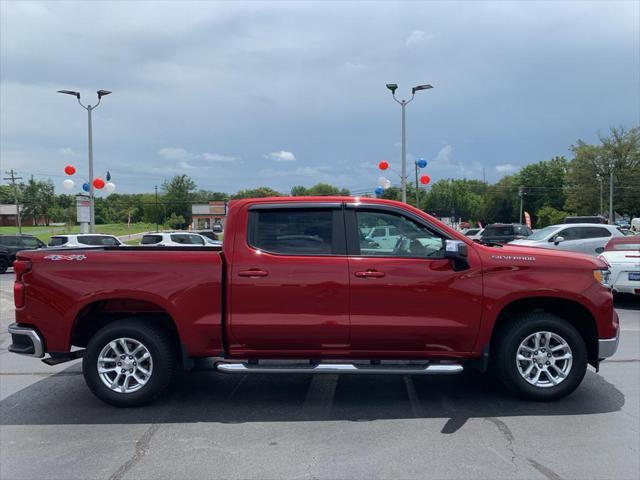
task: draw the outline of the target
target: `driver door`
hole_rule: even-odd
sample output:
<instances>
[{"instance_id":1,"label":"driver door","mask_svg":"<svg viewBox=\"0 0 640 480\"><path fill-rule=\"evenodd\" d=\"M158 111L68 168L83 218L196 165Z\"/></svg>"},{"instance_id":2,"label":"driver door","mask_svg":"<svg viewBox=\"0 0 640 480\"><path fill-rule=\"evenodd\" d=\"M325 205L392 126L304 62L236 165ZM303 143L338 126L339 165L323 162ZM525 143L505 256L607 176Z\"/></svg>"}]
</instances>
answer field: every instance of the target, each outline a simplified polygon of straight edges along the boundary
<instances>
[{"instance_id":1,"label":"driver door","mask_svg":"<svg viewBox=\"0 0 640 480\"><path fill-rule=\"evenodd\" d=\"M396 207L377 205L347 204L346 215L350 287L349 304L351 331L351 348L353 353L376 357L399 358L428 356L470 351L475 343L481 315L482 282L480 261L473 248L469 248L468 269L454 272L452 262L444 257L444 241L448 236L420 217L411 215ZM397 238L392 248L375 247L361 240L357 233L363 229L376 227L394 228Z\"/></svg>"}]
</instances>

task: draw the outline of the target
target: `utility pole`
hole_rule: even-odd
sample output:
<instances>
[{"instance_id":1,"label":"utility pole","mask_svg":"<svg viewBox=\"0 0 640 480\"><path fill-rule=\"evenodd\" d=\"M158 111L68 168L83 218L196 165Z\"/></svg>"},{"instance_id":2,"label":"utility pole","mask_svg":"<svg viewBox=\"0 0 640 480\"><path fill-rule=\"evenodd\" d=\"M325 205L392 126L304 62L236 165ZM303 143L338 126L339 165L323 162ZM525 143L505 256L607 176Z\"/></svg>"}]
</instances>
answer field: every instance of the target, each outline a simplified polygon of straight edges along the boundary
<instances>
[{"instance_id":1,"label":"utility pole","mask_svg":"<svg viewBox=\"0 0 640 480\"><path fill-rule=\"evenodd\" d=\"M598 174L597 175L597 179L599 183L600 191L600 200L599 215L603 215L603 180L602 175Z\"/></svg>"},{"instance_id":2,"label":"utility pole","mask_svg":"<svg viewBox=\"0 0 640 480\"><path fill-rule=\"evenodd\" d=\"M609 220L608 224L613 225L615 222L615 214L613 208L613 190L614 186L613 179L613 174L614 170L613 166L613 162L610 162L609 167Z\"/></svg>"},{"instance_id":3,"label":"utility pole","mask_svg":"<svg viewBox=\"0 0 640 480\"><path fill-rule=\"evenodd\" d=\"M15 203L16 207L16 222L18 229L18 233L20 234L22 233L21 222L20 210L18 192L16 180L21 180L23 177L16 177L15 174L16 172L12 169L8 172L4 172L11 177L5 177L4 180L10 180L13 186Z\"/></svg>"},{"instance_id":4,"label":"utility pole","mask_svg":"<svg viewBox=\"0 0 640 480\"><path fill-rule=\"evenodd\" d=\"M522 224L523 216L523 203L524 187L522 186L519 187L520 205L520 216L519 223Z\"/></svg>"},{"instance_id":5,"label":"utility pole","mask_svg":"<svg viewBox=\"0 0 640 480\"><path fill-rule=\"evenodd\" d=\"M158 200L158 189L157 185L154 187L155 191L155 208L156 228L156 232L159 232L159 219Z\"/></svg>"},{"instance_id":6,"label":"utility pole","mask_svg":"<svg viewBox=\"0 0 640 480\"><path fill-rule=\"evenodd\" d=\"M418 160L414 160L415 168L415 185L416 193L415 191L416 201L416 208L420 208L419 203L419 193L418 172Z\"/></svg>"}]
</instances>

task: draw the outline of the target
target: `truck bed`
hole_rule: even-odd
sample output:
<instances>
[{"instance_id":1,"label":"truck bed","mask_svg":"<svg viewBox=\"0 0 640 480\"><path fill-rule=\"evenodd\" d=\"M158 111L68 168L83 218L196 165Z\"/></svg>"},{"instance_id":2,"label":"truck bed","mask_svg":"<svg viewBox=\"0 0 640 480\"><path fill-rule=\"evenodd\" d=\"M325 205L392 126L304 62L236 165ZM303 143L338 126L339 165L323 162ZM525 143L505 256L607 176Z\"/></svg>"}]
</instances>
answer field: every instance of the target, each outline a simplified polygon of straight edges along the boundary
<instances>
[{"instance_id":1,"label":"truck bed","mask_svg":"<svg viewBox=\"0 0 640 480\"><path fill-rule=\"evenodd\" d=\"M24 276L27 308L16 308L16 320L19 324L36 325L48 342L47 351L66 352L79 339L71 339L74 323L89 315L96 317L102 312L124 316L153 313L170 315L184 345L188 345L188 350L183 352L190 356L212 356L222 352L222 291L223 261L219 247L146 247L128 246L118 247L75 249L53 249L20 252L17 259L31 261L34 268Z\"/></svg>"}]
</instances>

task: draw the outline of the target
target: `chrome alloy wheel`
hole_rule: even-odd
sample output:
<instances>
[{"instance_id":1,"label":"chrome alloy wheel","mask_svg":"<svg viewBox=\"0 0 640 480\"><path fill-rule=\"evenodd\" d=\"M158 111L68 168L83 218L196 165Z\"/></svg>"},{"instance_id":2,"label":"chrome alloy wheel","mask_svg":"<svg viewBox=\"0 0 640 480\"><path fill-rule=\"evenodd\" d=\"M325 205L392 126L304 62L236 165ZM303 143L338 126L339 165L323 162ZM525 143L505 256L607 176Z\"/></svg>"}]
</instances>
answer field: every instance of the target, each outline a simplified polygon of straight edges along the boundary
<instances>
[{"instance_id":1,"label":"chrome alloy wheel","mask_svg":"<svg viewBox=\"0 0 640 480\"><path fill-rule=\"evenodd\" d=\"M536 387L545 388L556 386L565 380L571 370L573 359L573 355L569 344L559 335L553 332L542 331L531 334L524 339L519 346L516 353L516 365L521 376L530 384Z\"/></svg>"},{"instance_id":2,"label":"chrome alloy wheel","mask_svg":"<svg viewBox=\"0 0 640 480\"><path fill-rule=\"evenodd\" d=\"M98 357L97 366L99 376L104 385L116 392L125 394L135 392L142 388L150 379L153 369L153 363L151 355L146 346L137 340L129 338L119 338L111 341L102 349Z\"/></svg>"}]
</instances>

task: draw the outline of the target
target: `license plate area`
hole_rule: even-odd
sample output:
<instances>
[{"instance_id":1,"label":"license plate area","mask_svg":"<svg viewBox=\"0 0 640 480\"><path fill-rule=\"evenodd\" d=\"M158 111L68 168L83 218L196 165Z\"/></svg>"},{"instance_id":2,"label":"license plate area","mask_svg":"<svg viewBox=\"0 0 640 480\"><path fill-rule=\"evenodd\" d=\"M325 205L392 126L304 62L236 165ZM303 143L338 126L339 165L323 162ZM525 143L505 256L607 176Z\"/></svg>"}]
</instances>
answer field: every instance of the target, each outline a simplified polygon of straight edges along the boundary
<instances>
[{"instance_id":1,"label":"license plate area","mask_svg":"<svg viewBox=\"0 0 640 480\"><path fill-rule=\"evenodd\" d=\"M640 272L629 272L628 277L629 281L640 281Z\"/></svg>"}]
</instances>

